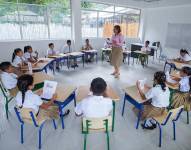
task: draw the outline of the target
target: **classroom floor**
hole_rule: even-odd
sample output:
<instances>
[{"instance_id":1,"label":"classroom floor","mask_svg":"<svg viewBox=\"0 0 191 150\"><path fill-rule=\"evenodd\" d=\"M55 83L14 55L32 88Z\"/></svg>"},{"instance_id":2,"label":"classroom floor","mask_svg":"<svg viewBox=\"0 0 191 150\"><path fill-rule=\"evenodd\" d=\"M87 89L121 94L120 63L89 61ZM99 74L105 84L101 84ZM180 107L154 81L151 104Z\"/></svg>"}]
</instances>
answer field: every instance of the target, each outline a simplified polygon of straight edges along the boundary
<instances>
[{"instance_id":1,"label":"classroom floor","mask_svg":"<svg viewBox=\"0 0 191 150\"><path fill-rule=\"evenodd\" d=\"M55 80L61 83L76 85L86 85L90 84L91 80L96 77L102 77L117 91L121 98L120 102L117 103L116 110L115 131L110 134L110 140L111 150L146 150L144 149L154 150L158 149L165 150L191 150L191 125L186 125L186 113L184 112L177 124L177 140L173 142L173 137L172 124L169 124L163 128L162 148L158 148L158 142L159 132L158 128L152 131L145 131L140 127L137 131L135 128L136 118L132 111L132 105L127 102L124 117L121 116L121 112L124 93L122 90L123 87L133 85L135 84L136 80L146 78L152 82L154 72L158 71L163 69L163 64L155 60L155 62L150 60L148 67L144 68L139 64L130 65L124 64L121 68L121 75L120 79L116 79L109 74L112 73L112 67L106 62L98 62L98 64L91 64L85 65L85 68L80 67L74 70L72 69L68 70L65 68L55 75ZM42 150L83 150L83 136L81 133L81 119L75 116L73 102L68 107L71 111L70 115L65 118L65 130L62 129L60 119L58 122L58 129L54 130L52 122L47 122L43 129L42 146ZM5 118L4 114L0 121L0 150L38 150L38 131L31 125L26 125L24 129L24 145L20 144L20 131L19 124L13 109L14 103L13 101L10 108L10 118L8 122ZM104 133L97 133L88 136L87 150L106 150L106 137ZM2 113L2 105L0 109Z\"/></svg>"}]
</instances>

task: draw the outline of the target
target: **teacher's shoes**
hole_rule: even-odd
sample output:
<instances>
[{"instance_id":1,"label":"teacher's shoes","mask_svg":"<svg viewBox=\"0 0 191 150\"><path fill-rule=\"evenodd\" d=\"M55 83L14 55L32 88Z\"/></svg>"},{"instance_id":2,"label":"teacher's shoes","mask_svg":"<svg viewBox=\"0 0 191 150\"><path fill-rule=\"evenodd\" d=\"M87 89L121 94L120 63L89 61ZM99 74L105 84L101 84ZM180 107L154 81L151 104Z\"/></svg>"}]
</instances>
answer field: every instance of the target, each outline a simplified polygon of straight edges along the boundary
<instances>
[{"instance_id":1,"label":"teacher's shoes","mask_svg":"<svg viewBox=\"0 0 191 150\"><path fill-rule=\"evenodd\" d=\"M117 72L113 72L112 74L111 72L111 75L115 75L116 73Z\"/></svg>"},{"instance_id":2,"label":"teacher's shoes","mask_svg":"<svg viewBox=\"0 0 191 150\"><path fill-rule=\"evenodd\" d=\"M115 73L115 78L119 78L120 76L120 74L118 72L116 75Z\"/></svg>"}]
</instances>

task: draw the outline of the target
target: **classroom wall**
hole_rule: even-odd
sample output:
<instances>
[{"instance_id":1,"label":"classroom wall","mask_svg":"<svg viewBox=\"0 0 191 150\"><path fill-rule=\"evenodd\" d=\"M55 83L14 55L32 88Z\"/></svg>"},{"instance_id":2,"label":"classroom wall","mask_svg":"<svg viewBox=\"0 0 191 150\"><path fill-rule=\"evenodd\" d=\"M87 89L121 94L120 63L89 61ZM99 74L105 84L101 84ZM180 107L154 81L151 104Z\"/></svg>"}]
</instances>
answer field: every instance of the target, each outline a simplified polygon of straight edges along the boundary
<instances>
[{"instance_id":1,"label":"classroom wall","mask_svg":"<svg viewBox=\"0 0 191 150\"><path fill-rule=\"evenodd\" d=\"M145 9L143 13L145 14L143 15L147 17L144 18L144 27L143 40L157 41L161 41L163 48L165 56L166 55L169 57L176 57L178 54L179 50L166 47L164 47L165 45L167 31L168 23L186 23L191 24L191 16L190 18L191 10L191 5L188 5L184 6L179 6L169 7L153 8Z\"/></svg>"}]
</instances>

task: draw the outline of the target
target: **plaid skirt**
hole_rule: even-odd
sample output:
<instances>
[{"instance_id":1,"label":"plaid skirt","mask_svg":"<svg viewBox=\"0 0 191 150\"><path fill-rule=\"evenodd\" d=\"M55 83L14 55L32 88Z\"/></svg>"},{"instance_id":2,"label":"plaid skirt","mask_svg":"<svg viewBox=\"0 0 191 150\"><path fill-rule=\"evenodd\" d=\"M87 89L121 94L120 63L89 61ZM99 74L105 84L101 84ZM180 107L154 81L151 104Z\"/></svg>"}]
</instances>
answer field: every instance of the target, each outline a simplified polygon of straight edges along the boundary
<instances>
[{"instance_id":1,"label":"plaid skirt","mask_svg":"<svg viewBox=\"0 0 191 150\"><path fill-rule=\"evenodd\" d=\"M39 115L44 118L49 119L58 119L59 117L59 111L58 106L53 104L54 105L49 106L47 109L43 109L41 108L40 107L39 112L37 116L39 116Z\"/></svg>"},{"instance_id":2,"label":"plaid skirt","mask_svg":"<svg viewBox=\"0 0 191 150\"><path fill-rule=\"evenodd\" d=\"M143 111L141 113L141 120L143 120L154 117L161 116L165 113L167 113L167 109L166 108L162 108L156 107L151 104L147 105L144 105ZM138 117L139 110L138 109L134 107L133 110Z\"/></svg>"},{"instance_id":3,"label":"plaid skirt","mask_svg":"<svg viewBox=\"0 0 191 150\"><path fill-rule=\"evenodd\" d=\"M184 105L184 110L186 111L190 111L191 109L191 102L190 93L188 92L185 93L183 92L178 91L174 93L172 97L172 102L171 106L174 108L177 108L183 105Z\"/></svg>"}]
</instances>

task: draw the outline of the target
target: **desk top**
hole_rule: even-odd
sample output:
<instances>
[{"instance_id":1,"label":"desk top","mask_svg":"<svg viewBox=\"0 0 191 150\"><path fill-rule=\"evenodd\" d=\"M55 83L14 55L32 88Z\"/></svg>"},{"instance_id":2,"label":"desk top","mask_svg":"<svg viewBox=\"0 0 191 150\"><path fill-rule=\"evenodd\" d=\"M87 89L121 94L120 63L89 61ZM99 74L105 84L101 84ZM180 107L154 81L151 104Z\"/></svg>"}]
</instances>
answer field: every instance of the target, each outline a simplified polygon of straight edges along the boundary
<instances>
[{"instance_id":1,"label":"desk top","mask_svg":"<svg viewBox=\"0 0 191 150\"><path fill-rule=\"evenodd\" d=\"M36 84L44 82L44 80L54 80L52 79L54 78L49 75L43 72L38 72L36 73L35 73L32 75L34 79L34 84Z\"/></svg>"},{"instance_id":2,"label":"desk top","mask_svg":"<svg viewBox=\"0 0 191 150\"><path fill-rule=\"evenodd\" d=\"M90 87L86 85L84 86L79 86L77 90L76 98L76 102L77 100L78 102L82 100L88 96L90 92ZM119 101L120 99L119 95L109 86L107 88L107 93L109 98L110 98L114 101Z\"/></svg>"},{"instance_id":3,"label":"desk top","mask_svg":"<svg viewBox=\"0 0 191 150\"><path fill-rule=\"evenodd\" d=\"M170 75L173 77L180 78L182 78L180 76L180 72L176 70L173 70Z\"/></svg>"},{"instance_id":4,"label":"desk top","mask_svg":"<svg viewBox=\"0 0 191 150\"><path fill-rule=\"evenodd\" d=\"M97 53L97 50L82 50L82 52L87 53Z\"/></svg>"},{"instance_id":5,"label":"desk top","mask_svg":"<svg viewBox=\"0 0 191 150\"><path fill-rule=\"evenodd\" d=\"M138 54L149 55L150 53L151 52L143 51L135 50L137 51L133 51L133 52Z\"/></svg>"},{"instance_id":6,"label":"desk top","mask_svg":"<svg viewBox=\"0 0 191 150\"><path fill-rule=\"evenodd\" d=\"M128 54L130 54L132 52L128 50L124 50L123 53Z\"/></svg>"},{"instance_id":7,"label":"desk top","mask_svg":"<svg viewBox=\"0 0 191 150\"><path fill-rule=\"evenodd\" d=\"M84 55L84 53L80 52L73 52L71 53L67 53L68 56L77 56Z\"/></svg>"},{"instance_id":8,"label":"desk top","mask_svg":"<svg viewBox=\"0 0 191 150\"><path fill-rule=\"evenodd\" d=\"M128 95L137 102L141 104L142 103L146 102L148 100L143 100L140 94L139 93L138 89L137 88L135 84L134 86L126 87L124 90L127 95ZM148 89L143 92L145 93L149 90Z\"/></svg>"},{"instance_id":9,"label":"desk top","mask_svg":"<svg viewBox=\"0 0 191 150\"><path fill-rule=\"evenodd\" d=\"M65 54L59 53L61 54L55 55L51 55L47 57L50 58L55 58L53 59L58 58L67 57L69 55Z\"/></svg>"},{"instance_id":10,"label":"desk top","mask_svg":"<svg viewBox=\"0 0 191 150\"><path fill-rule=\"evenodd\" d=\"M173 63L176 67L176 68L180 70L182 67L186 66L191 67L191 65L188 63L176 62L178 61L172 60L167 60L168 63Z\"/></svg>"},{"instance_id":11,"label":"desk top","mask_svg":"<svg viewBox=\"0 0 191 150\"><path fill-rule=\"evenodd\" d=\"M103 48L100 50L105 51L111 51L113 49L109 48Z\"/></svg>"}]
</instances>

